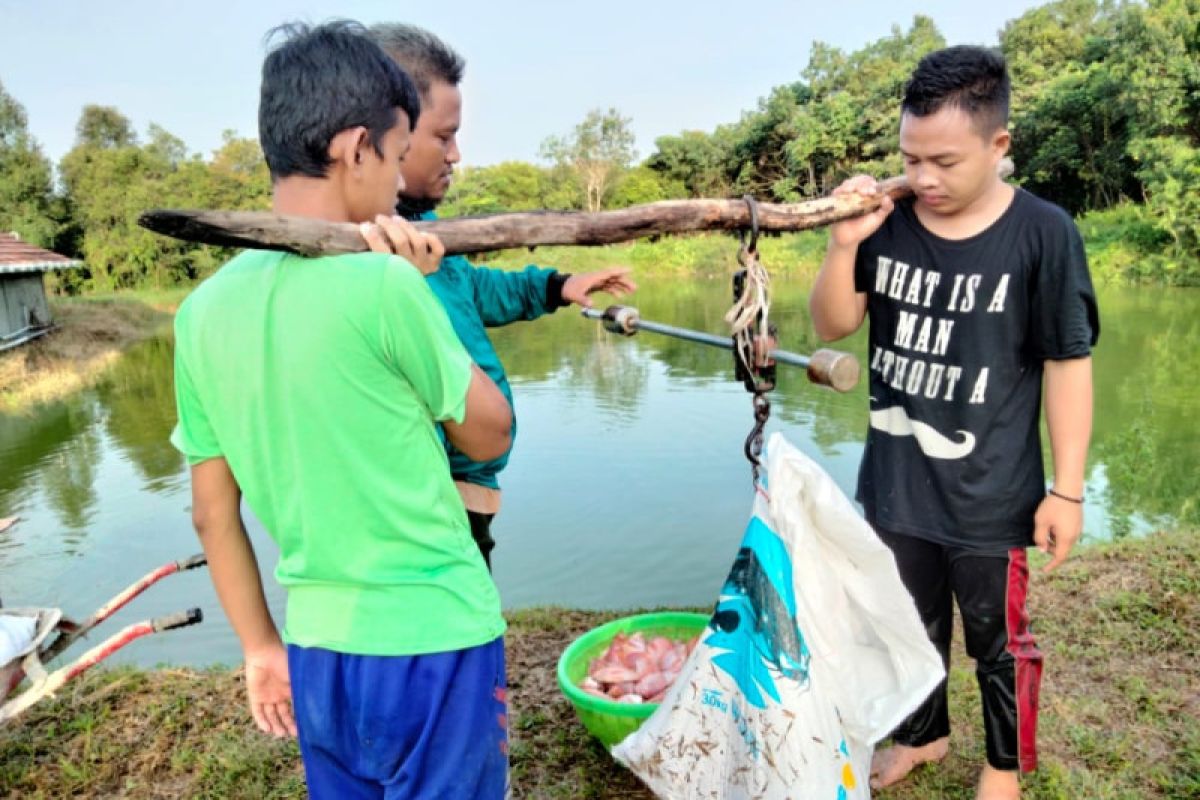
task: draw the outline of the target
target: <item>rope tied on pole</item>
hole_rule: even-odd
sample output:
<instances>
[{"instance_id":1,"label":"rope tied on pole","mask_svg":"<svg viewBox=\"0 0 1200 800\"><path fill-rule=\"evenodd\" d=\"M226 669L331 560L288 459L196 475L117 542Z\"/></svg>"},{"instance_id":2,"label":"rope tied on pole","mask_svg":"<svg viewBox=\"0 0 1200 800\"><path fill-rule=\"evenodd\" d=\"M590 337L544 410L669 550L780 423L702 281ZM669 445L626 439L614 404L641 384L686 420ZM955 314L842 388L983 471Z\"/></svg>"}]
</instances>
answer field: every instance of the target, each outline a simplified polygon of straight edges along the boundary
<instances>
[{"instance_id":1,"label":"rope tied on pole","mask_svg":"<svg viewBox=\"0 0 1200 800\"><path fill-rule=\"evenodd\" d=\"M775 387L775 364L770 355L778 331L769 321L770 301L770 277L758 256L757 247L759 228L758 204L752 196L746 194L742 199L747 203L751 225L748 242L743 230L737 258L741 268L733 276L733 304L724 318L730 324L735 358L735 374L753 396L753 411L755 423L745 441L744 452L751 464L753 484L758 487L764 429L770 415L770 403L765 394Z\"/></svg>"}]
</instances>

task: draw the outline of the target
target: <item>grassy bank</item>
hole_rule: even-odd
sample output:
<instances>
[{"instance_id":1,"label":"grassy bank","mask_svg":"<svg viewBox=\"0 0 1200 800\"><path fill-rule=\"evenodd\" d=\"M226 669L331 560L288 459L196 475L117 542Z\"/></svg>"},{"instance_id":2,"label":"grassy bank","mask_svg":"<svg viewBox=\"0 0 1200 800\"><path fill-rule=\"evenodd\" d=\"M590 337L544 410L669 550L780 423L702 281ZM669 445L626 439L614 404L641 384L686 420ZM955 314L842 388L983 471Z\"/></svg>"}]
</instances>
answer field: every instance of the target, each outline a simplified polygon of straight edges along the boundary
<instances>
[{"instance_id":1,"label":"grassy bank","mask_svg":"<svg viewBox=\"0 0 1200 800\"><path fill-rule=\"evenodd\" d=\"M1200 533L1184 532L1090 548L1053 576L1035 576L1031 600L1040 643L1047 656L1040 724L1041 770L1025 783L1029 798L1192 798L1200 791L1200 684L1194 655L1200 651L1200 579L1193 565L1200 559ZM305 795L301 767L294 743L270 740L254 732L244 706L240 673L228 670L116 670L94 673L0 732L0 796L11 798L112 797L298 798ZM651 797L587 735L555 685L554 665L563 648L576 636L615 614L543 609L513 613L508 641L511 702L512 775L516 796L535 798L646 798ZM918 770L905 786L879 794L897 800L972 797L972 783L984 749L973 672L960 650L950 678L954 724L952 755L939 768Z\"/></svg>"},{"instance_id":2,"label":"grassy bank","mask_svg":"<svg viewBox=\"0 0 1200 800\"><path fill-rule=\"evenodd\" d=\"M174 310L187 291L181 290L129 293L57 299L50 303L57 328L34 342L0 354L0 412L20 412L36 404L64 397L93 383L118 357L127 347L162 330L169 325Z\"/></svg>"},{"instance_id":3,"label":"grassy bank","mask_svg":"<svg viewBox=\"0 0 1200 800\"><path fill-rule=\"evenodd\" d=\"M530 263L555 267L567 272L581 272L614 265L633 266L636 275L645 278L725 278L736 269L737 240L734 236L710 233L595 247L540 247L532 251L514 250L473 258L476 262L507 269L518 269ZM1084 237L1092 277L1096 284L1192 286L1200 284L1200 269L1195 260L1182 261L1165 257L1163 236L1145 221L1135 206L1127 205L1083 216L1076 220ZM821 230L760 238L760 258L771 274L811 283L824 257L827 233Z\"/></svg>"},{"instance_id":4,"label":"grassy bank","mask_svg":"<svg viewBox=\"0 0 1200 800\"><path fill-rule=\"evenodd\" d=\"M531 252L524 250L510 250L473 260L477 263L514 270L530 263L558 268L568 272L580 272L616 265L631 266L639 277L694 278L727 277L737 268L738 239L734 236L713 233L664 238L656 241L640 240L623 244L594 247L540 247ZM824 255L826 235L823 231L808 231L803 233L761 237L759 243L760 259L772 274L796 276L815 273Z\"/></svg>"}]
</instances>

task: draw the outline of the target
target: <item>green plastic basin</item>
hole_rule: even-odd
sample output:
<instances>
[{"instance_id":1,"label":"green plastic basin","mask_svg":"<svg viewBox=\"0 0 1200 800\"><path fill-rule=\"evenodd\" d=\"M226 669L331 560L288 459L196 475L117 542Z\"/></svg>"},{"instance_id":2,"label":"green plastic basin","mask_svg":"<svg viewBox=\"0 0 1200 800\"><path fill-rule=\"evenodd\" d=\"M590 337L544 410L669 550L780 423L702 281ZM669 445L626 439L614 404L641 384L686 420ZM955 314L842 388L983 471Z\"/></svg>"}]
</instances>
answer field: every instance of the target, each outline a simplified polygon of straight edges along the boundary
<instances>
[{"instance_id":1,"label":"green plastic basin","mask_svg":"<svg viewBox=\"0 0 1200 800\"><path fill-rule=\"evenodd\" d=\"M611 621L582 635L564 650L557 664L557 678L561 690L574 707L584 727L609 749L638 728L658 707L657 703L628 704L602 698L586 693L578 684L586 677L589 664L606 650L617 633L630 634L641 631L646 637L661 636L676 640L687 640L702 632L710 619L709 615L691 612L656 612L626 617Z\"/></svg>"}]
</instances>

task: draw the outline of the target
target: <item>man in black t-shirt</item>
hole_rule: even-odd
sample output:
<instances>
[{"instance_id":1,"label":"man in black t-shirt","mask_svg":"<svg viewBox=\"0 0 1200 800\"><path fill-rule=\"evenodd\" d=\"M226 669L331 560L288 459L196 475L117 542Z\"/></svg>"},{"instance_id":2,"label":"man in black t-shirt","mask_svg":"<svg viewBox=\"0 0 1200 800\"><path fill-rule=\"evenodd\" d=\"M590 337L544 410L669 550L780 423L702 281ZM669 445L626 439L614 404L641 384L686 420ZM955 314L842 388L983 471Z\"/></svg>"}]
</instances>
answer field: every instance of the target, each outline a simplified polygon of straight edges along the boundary
<instances>
[{"instance_id":1,"label":"man in black t-shirt","mask_svg":"<svg viewBox=\"0 0 1200 800\"><path fill-rule=\"evenodd\" d=\"M976 661L983 703L988 762L981 771L978 798L1019 798L1018 773L1034 769L1037 702L1042 657L1030 632L1025 600L1028 578L1025 550L1031 544L1052 555L1047 571L1065 560L1081 533L1084 466L1092 419L1091 350L1099 334L1098 314L1080 235L1064 211L1000 180L996 169L1011 143L1007 128L1009 81L1003 57L980 47L952 47L924 57L905 88L899 142L915 197L895 204L885 196L877 212L832 226L828 250L810 300L814 326L825 341L847 337L869 318L870 428L857 485L866 516L889 547L933 641L949 664L953 598L963 615L967 651ZM948 748L949 722L944 682L893 734L893 746L876 754L871 777L876 788L898 781L919 763L942 759ZM1047 491L1038 432L1043 389L1054 468L1053 486ZM875 193L875 180L863 175L845 182L835 193Z\"/></svg>"}]
</instances>

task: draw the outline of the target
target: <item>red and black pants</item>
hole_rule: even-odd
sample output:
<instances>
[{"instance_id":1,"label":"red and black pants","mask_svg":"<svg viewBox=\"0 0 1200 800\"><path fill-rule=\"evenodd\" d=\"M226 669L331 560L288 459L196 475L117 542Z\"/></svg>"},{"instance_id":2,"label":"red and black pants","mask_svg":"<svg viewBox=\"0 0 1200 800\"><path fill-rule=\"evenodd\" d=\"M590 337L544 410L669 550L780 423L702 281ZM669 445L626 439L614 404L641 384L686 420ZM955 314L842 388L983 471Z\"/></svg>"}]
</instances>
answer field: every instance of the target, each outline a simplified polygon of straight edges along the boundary
<instances>
[{"instance_id":1,"label":"red and black pants","mask_svg":"<svg viewBox=\"0 0 1200 800\"><path fill-rule=\"evenodd\" d=\"M876 529L881 539L893 551L901 578L911 594L929 636L949 670L954 601L958 604L963 623L967 654L976 661L976 674L981 691L988 763L996 769L1030 771L1036 768L1036 727L1042 656L1031 633L1027 608L1028 566L1024 547L990 553L939 544L915 537ZM894 743L920 747L950 734L946 681L942 682L924 703L891 734Z\"/></svg>"}]
</instances>

